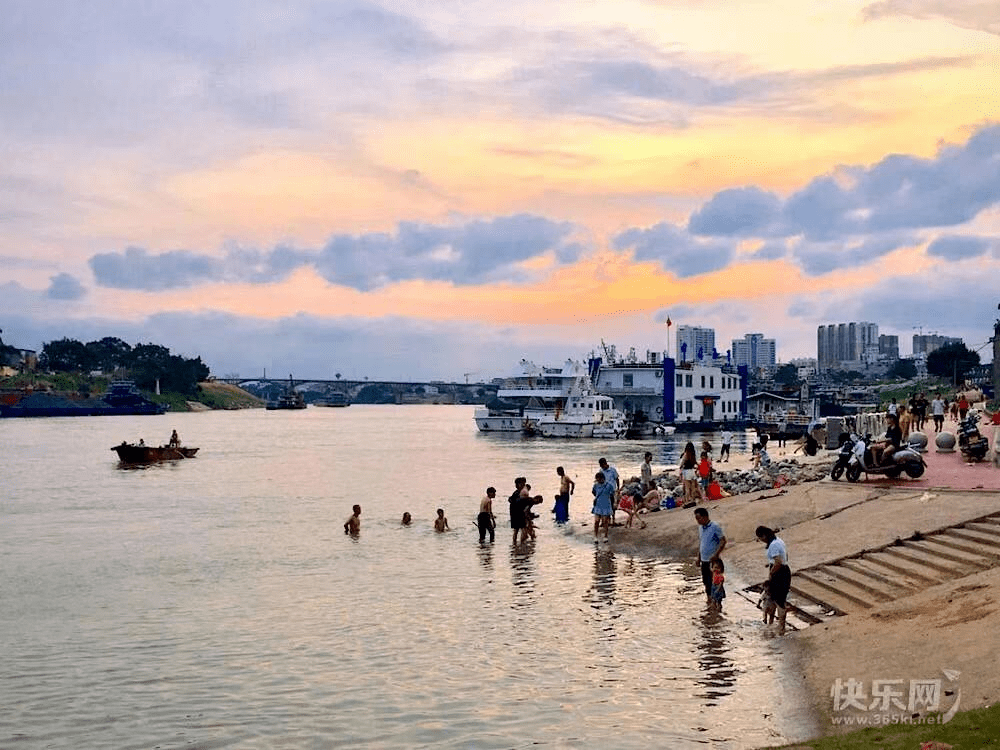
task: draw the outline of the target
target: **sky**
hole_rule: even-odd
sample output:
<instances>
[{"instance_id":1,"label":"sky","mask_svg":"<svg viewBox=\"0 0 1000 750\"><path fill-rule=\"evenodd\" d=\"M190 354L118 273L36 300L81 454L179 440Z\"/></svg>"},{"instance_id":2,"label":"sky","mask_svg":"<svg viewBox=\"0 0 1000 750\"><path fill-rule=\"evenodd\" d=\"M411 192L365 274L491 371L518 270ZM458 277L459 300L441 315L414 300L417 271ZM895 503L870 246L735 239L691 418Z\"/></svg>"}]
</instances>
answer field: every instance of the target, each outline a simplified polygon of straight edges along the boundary
<instances>
[{"instance_id":1,"label":"sky","mask_svg":"<svg viewBox=\"0 0 1000 750\"><path fill-rule=\"evenodd\" d=\"M202 359L216 376L475 381L510 374L522 357L553 366L613 343L620 352L672 349L677 324L714 327L720 353L748 332L775 339L779 361L816 356L816 326L847 321L873 321L909 355L914 332L959 336L987 362L1000 291L1000 6L995 0L683 0L545 1L197 0L5 0L0 18L0 327L5 344L35 350L64 337L87 341L111 336Z\"/></svg>"}]
</instances>

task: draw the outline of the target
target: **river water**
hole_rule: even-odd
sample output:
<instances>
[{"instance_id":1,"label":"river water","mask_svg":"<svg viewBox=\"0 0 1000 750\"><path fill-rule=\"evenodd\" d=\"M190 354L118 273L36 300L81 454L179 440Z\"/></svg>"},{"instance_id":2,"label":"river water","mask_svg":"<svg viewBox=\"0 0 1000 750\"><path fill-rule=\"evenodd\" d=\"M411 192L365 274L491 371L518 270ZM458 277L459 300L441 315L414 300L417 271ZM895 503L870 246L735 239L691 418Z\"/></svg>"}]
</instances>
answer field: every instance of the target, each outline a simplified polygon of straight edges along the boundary
<instances>
[{"instance_id":1,"label":"river water","mask_svg":"<svg viewBox=\"0 0 1000 750\"><path fill-rule=\"evenodd\" d=\"M731 577L725 615L707 614L695 567L660 554L625 555L591 538L589 490L600 454L628 476L637 474L643 451L652 450L656 467L676 462L683 436L636 441L563 441L478 434L469 406L352 406L345 409L315 408L297 412L240 411L121 417L0 420L0 635L0 748L525 748L749 748L802 739L813 731L781 642L765 635L756 608L733 593L740 583ZM141 469L121 469L109 447L124 440L161 444L175 427L186 445L201 446L195 459ZM524 475L545 498L536 542L512 548L505 501L516 475ZM555 526L549 513L559 464L579 482L567 526ZM473 522L484 487L497 486L497 543L480 546ZM348 538L342 528L354 502L363 505L361 534ZM431 525L437 508L444 508L454 531L437 535ZM401 527L402 511L413 513L413 526ZM733 450L745 449L745 436L739 434Z\"/></svg>"}]
</instances>

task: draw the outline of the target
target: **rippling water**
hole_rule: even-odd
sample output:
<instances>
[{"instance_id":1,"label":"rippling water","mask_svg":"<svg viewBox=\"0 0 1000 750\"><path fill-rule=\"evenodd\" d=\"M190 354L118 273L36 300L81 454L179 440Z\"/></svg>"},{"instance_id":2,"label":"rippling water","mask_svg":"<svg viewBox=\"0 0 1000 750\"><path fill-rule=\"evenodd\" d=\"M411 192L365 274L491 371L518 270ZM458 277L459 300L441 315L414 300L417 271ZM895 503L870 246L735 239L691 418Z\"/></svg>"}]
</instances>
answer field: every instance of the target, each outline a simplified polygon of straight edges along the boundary
<instances>
[{"instance_id":1,"label":"rippling water","mask_svg":"<svg viewBox=\"0 0 1000 750\"><path fill-rule=\"evenodd\" d=\"M676 462L678 447L674 440L568 442L479 435L469 406L352 406L347 409L221 412L128 418L0 420L3 490L0 502L0 628L4 650L0 666L0 747L79 748L589 747L748 748L802 737L811 730L779 643L763 636L755 609L731 592L724 617L706 614L695 569L660 557L623 555L590 537L589 486L601 454L627 475L637 474L643 451L652 449L656 467ZM513 476L524 475L549 502L557 489L556 464L580 482L567 527L557 527L543 510L537 543L513 549L505 511ZM173 428L201 451L196 459L142 469L121 469L109 447L125 439L164 443ZM472 521L488 484L498 487L497 543L480 547ZM348 538L341 528L354 502L363 506L361 535ZM435 535L431 526L436 507L444 507L454 532ZM398 523L404 509L416 519L408 529Z\"/></svg>"}]
</instances>

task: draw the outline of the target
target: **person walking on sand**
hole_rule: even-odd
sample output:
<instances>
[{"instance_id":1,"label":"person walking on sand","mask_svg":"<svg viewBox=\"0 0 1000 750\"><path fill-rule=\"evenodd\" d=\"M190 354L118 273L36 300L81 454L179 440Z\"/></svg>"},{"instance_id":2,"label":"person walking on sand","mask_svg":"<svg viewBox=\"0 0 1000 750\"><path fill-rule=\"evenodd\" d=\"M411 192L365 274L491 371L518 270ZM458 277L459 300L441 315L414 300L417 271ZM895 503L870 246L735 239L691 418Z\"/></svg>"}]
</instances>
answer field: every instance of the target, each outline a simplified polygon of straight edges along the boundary
<instances>
[{"instance_id":1,"label":"person walking on sand","mask_svg":"<svg viewBox=\"0 0 1000 750\"><path fill-rule=\"evenodd\" d=\"M609 528L613 511L614 486L607 479L604 473L600 471L595 474L595 482L592 488L592 493L594 497L594 503L592 511L594 518L594 531L595 541L599 536L599 531L603 527L605 541L609 540Z\"/></svg>"},{"instance_id":2,"label":"person walking on sand","mask_svg":"<svg viewBox=\"0 0 1000 750\"><path fill-rule=\"evenodd\" d=\"M931 403L931 410L936 432L940 432L943 430L943 426L945 413L945 403L940 393L937 393L934 399Z\"/></svg>"},{"instance_id":3,"label":"person walking on sand","mask_svg":"<svg viewBox=\"0 0 1000 750\"><path fill-rule=\"evenodd\" d=\"M479 533L479 542L484 544L488 532L491 544L495 541L495 518L492 508L492 502L496 495L496 489L492 486L487 488L486 495L481 499L479 512L477 516L477 525Z\"/></svg>"},{"instance_id":4,"label":"person walking on sand","mask_svg":"<svg viewBox=\"0 0 1000 750\"><path fill-rule=\"evenodd\" d=\"M436 532L444 532L450 530L447 519L444 514L444 510L440 508L436 510L437 516L434 522L434 528Z\"/></svg>"},{"instance_id":5,"label":"person walking on sand","mask_svg":"<svg viewBox=\"0 0 1000 750\"><path fill-rule=\"evenodd\" d=\"M767 581L768 590L776 608L779 634L784 634L786 627L787 603L787 596L790 588L791 576L786 545L776 534L774 530L765 526L758 526L755 532L756 538L766 545L766 553L769 570Z\"/></svg>"},{"instance_id":6,"label":"person walking on sand","mask_svg":"<svg viewBox=\"0 0 1000 750\"><path fill-rule=\"evenodd\" d=\"M733 434L730 430L724 429L721 433L720 437L721 441L721 446L719 458L720 463L723 461L728 462L730 457L730 453Z\"/></svg>"},{"instance_id":7,"label":"person walking on sand","mask_svg":"<svg viewBox=\"0 0 1000 750\"><path fill-rule=\"evenodd\" d=\"M360 530L360 524L361 506L357 504L353 505L353 513L344 524L344 533L353 536L359 535Z\"/></svg>"},{"instance_id":8,"label":"person walking on sand","mask_svg":"<svg viewBox=\"0 0 1000 750\"><path fill-rule=\"evenodd\" d=\"M569 519L568 508L571 496L575 488L575 482L566 475L563 466L558 466L556 472L560 479L560 484L559 493L555 499L555 504L554 509L556 523L566 523Z\"/></svg>"},{"instance_id":9,"label":"person walking on sand","mask_svg":"<svg viewBox=\"0 0 1000 750\"><path fill-rule=\"evenodd\" d=\"M727 543L722 527L716 522L710 520L708 509L703 507L695 508L694 515L699 527L699 549L698 564L701 571L703 584L708 604L712 605L712 576L711 563L719 559Z\"/></svg>"},{"instance_id":10,"label":"person walking on sand","mask_svg":"<svg viewBox=\"0 0 1000 750\"><path fill-rule=\"evenodd\" d=\"M644 460L640 468L641 472L641 486L643 494L648 493L654 486L651 461L652 461L652 453L647 451L644 455Z\"/></svg>"}]
</instances>

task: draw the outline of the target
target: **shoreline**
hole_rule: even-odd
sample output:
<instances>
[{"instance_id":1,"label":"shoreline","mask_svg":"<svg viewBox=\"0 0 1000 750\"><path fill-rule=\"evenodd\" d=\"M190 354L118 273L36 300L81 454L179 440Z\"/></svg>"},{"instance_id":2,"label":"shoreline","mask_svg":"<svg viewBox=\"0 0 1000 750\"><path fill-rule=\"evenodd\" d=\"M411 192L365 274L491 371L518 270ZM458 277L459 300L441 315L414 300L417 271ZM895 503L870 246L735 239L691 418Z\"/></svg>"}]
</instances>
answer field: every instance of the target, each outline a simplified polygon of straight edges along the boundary
<instances>
[{"instance_id":1,"label":"shoreline","mask_svg":"<svg viewBox=\"0 0 1000 750\"><path fill-rule=\"evenodd\" d=\"M871 689L874 681L946 680L942 672L955 676L959 711L987 706L1000 699L1000 672L994 668L996 638L990 635L1000 629L1000 540L998 536L996 557L977 568L948 559L948 551L932 559L944 569L954 566L954 573L940 581L914 587L909 579L880 595L889 599L845 608L846 613L806 627L789 615L789 621L796 629L779 638L793 674L801 674L801 697L819 735L837 734L860 727L838 724L831 691L837 680L855 679ZM853 484L825 479L701 503L722 526L728 542L723 556L729 573L749 587L765 578L763 545L753 535L758 524L777 528L788 546L794 586L797 571L861 553L1000 511L1000 470L988 462L966 465L958 453L936 453L933 448L923 456L929 469L922 479L874 479ZM611 546L617 551L691 560L697 553L697 529L691 507L643 514L648 528L613 528ZM830 449L807 461L833 466L838 452ZM941 697L941 711L950 708L953 698Z\"/></svg>"}]
</instances>

